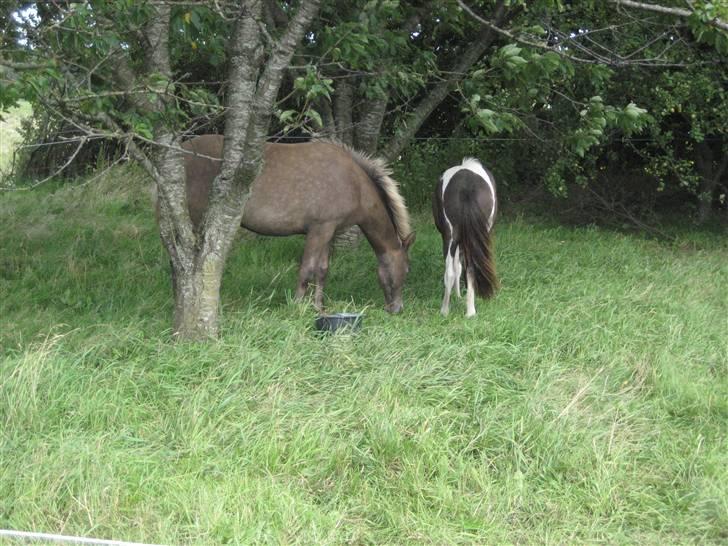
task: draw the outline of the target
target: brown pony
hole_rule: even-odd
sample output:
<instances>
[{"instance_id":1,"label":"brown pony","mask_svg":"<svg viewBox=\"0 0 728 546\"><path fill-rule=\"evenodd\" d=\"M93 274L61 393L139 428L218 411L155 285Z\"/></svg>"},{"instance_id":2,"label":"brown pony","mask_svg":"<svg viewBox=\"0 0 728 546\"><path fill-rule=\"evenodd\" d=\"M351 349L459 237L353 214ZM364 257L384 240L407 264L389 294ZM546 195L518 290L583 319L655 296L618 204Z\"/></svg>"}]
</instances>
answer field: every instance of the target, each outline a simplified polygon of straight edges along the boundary
<instances>
[{"instance_id":1,"label":"brown pony","mask_svg":"<svg viewBox=\"0 0 728 546\"><path fill-rule=\"evenodd\" d=\"M299 144L267 143L264 152L265 163L261 173L252 184L250 196L245 206L241 226L262 235L283 236L305 233L306 238L296 291L297 300L304 297L310 284L315 285L314 304L318 310L323 307L323 289L329 265L330 242L336 233L353 225L359 226L373 248L379 262L378 273L388 312L396 313L402 310L402 288L409 269L408 250L416 238L410 227L408 211L388 168L382 160L371 158L337 143L326 141L313 141ZM185 159L188 206L193 224L199 226L207 206L212 183L219 172L222 161L201 157L195 153L221 159L223 150L223 135L202 135L184 143L183 148L189 151Z\"/></svg>"},{"instance_id":2,"label":"brown pony","mask_svg":"<svg viewBox=\"0 0 728 546\"><path fill-rule=\"evenodd\" d=\"M444 276L445 292L440 312L444 315L449 314L450 295L453 287L460 298L460 280L464 263L467 287L466 304L466 316L475 316L475 294L485 298L490 298L498 287L491 233L496 218L497 204L495 178L477 159L465 158L460 165L447 169L442 175L433 195L433 212L435 223L442 236L445 261L445 272Z\"/></svg>"}]
</instances>

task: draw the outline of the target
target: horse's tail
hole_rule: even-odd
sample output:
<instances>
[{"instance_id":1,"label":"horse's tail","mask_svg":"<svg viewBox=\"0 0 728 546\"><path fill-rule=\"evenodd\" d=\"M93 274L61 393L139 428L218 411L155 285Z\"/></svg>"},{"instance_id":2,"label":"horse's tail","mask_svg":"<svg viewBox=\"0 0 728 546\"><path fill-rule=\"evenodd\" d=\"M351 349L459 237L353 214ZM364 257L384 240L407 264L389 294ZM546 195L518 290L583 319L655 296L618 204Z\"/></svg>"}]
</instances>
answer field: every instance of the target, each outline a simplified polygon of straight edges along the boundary
<instances>
[{"instance_id":1,"label":"horse's tail","mask_svg":"<svg viewBox=\"0 0 728 546\"><path fill-rule=\"evenodd\" d=\"M475 292L482 298L492 297L499 286L495 265L494 246L492 234L488 224L488 217L480 208L474 199L463 203L463 209L461 224L460 244L462 248L466 271L473 270L474 276Z\"/></svg>"},{"instance_id":2,"label":"horse's tail","mask_svg":"<svg viewBox=\"0 0 728 546\"><path fill-rule=\"evenodd\" d=\"M348 151L354 161L368 176L378 188L386 206L399 237L403 242L412 232L410 217L404 199L399 190L399 185L391 176L392 172L384 159L373 157L358 151L347 145L336 143Z\"/></svg>"}]
</instances>

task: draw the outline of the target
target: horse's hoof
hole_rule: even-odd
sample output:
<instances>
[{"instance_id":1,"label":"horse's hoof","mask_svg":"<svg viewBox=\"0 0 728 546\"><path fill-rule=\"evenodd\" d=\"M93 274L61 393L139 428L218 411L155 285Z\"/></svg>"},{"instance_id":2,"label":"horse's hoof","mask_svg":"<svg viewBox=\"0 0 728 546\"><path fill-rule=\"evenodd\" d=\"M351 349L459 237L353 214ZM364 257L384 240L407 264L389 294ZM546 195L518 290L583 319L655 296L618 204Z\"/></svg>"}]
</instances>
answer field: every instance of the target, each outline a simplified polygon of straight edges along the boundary
<instances>
[{"instance_id":1,"label":"horse's hoof","mask_svg":"<svg viewBox=\"0 0 728 546\"><path fill-rule=\"evenodd\" d=\"M396 314L400 313L403 309L403 305L401 304L391 304L385 306L385 310L391 314Z\"/></svg>"}]
</instances>

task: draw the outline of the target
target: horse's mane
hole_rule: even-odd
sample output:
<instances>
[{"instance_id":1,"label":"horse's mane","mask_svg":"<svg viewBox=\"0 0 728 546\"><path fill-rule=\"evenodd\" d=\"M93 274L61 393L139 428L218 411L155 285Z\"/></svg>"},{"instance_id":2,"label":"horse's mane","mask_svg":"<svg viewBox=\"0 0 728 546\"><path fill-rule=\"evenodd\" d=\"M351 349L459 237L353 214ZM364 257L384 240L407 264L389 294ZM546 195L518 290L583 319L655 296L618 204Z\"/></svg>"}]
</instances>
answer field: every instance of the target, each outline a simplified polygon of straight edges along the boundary
<instances>
[{"instance_id":1,"label":"horse's mane","mask_svg":"<svg viewBox=\"0 0 728 546\"><path fill-rule=\"evenodd\" d=\"M325 138L327 139L315 139L319 142L326 142L340 147L347 151L358 166L362 168L379 189L398 235L401 241L412 233L409 214L402 196L399 190L399 184L391 177L392 171L384 159L371 156L335 139Z\"/></svg>"},{"instance_id":2,"label":"horse's mane","mask_svg":"<svg viewBox=\"0 0 728 546\"><path fill-rule=\"evenodd\" d=\"M461 166L466 167L472 167L470 166L483 168L482 162L478 159L473 157L465 157L462 161Z\"/></svg>"}]
</instances>

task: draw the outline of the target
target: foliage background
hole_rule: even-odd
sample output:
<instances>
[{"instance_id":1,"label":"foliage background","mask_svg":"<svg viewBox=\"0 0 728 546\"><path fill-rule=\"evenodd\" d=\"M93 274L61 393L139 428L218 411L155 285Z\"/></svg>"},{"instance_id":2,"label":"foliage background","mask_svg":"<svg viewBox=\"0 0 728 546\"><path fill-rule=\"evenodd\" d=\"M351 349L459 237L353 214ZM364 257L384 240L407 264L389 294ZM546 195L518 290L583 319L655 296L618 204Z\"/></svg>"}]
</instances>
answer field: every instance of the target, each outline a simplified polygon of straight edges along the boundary
<instances>
[{"instance_id":1,"label":"foliage background","mask_svg":"<svg viewBox=\"0 0 728 546\"><path fill-rule=\"evenodd\" d=\"M686 214L706 222L714 211L725 219L728 103L725 99L727 34L709 23L714 18L726 20L726 5L718 2L691 2L693 16L685 18L618 8L608 2L539 0L531 3L487 0L467 4L476 16L498 22L508 35L484 36L480 24L456 2L383 1L327 2L294 59L276 106L272 138L291 141L330 134L372 154L385 155L398 168L412 205L425 206L430 182L465 153L480 157L492 168L505 190L504 199L543 203L545 210L554 208L548 193L573 198L556 208L576 212L580 220L646 218L660 212ZM34 100L35 120L25 136L27 143L52 142L79 132L69 120L104 111L125 131L115 141L93 137L64 172L70 178L114 161L127 150L124 140L130 136L149 139L153 125L165 121L191 134L222 131L230 22L206 3L173 7L170 50L173 65L175 101L155 117L143 113L109 90L115 48L127 47L131 63L140 62L145 48L134 36L151 12L144 3L89 2L75 9L60 26L53 23L60 13L51 5L40 5L21 31L8 6L3 13L7 44L17 40L19 31L52 61L41 71L16 71L19 80L0 82L0 104L10 104L21 95ZM74 143L30 150L19 179L47 177L61 165L75 148ZM158 92L166 85L152 74L129 93ZM292 6L271 2L271 20L286 18ZM422 119L418 109L444 87L433 110ZM18 64L32 59L33 51L5 53ZM93 71L93 77L73 68L64 67L65 59ZM396 140L413 127L420 127L398 148ZM481 53L466 65L462 62L482 42ZM666 7L682 8L681 2L665 2Z\"/></svg>"}]
</instances>

